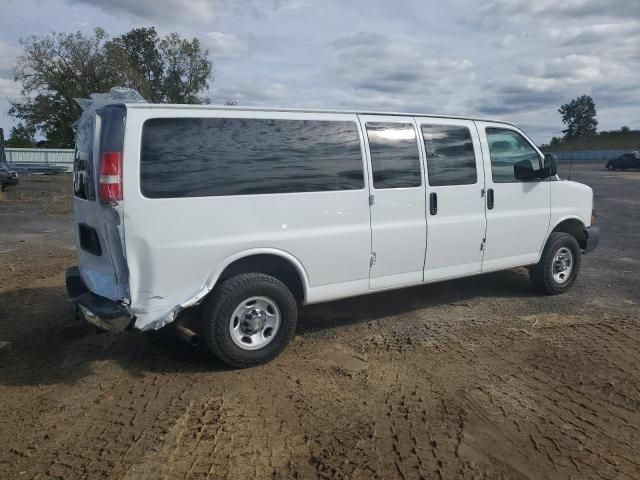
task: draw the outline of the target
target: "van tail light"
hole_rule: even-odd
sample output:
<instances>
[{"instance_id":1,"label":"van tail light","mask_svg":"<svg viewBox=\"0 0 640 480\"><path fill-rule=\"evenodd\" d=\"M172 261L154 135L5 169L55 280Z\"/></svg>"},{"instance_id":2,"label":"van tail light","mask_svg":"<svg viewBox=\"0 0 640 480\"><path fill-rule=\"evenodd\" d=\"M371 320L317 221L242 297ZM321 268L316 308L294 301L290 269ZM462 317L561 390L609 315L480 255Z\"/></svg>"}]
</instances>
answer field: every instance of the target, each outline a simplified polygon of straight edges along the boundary
<instances>
[{"instance_id":1,"label":"van tail light","mask_svg":"<svg viewBox=\"0 0 640 480\"><path fill-rule=\"evenodd\" d=\"M102 153L100 160L99 179L99 199L102 204L107 204L123 200L122 164L122 156L121 152L108 151Z\"/></svg>"}]
</instances>

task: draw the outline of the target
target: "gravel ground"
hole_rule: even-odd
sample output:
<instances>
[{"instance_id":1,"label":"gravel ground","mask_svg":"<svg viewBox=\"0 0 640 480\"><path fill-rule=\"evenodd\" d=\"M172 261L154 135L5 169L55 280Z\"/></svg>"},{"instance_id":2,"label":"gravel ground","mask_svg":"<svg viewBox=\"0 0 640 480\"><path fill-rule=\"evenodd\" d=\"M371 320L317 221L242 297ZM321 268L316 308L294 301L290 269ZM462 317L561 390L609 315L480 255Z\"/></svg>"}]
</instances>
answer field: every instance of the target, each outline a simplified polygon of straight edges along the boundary
<instances>
[{"instance_id":1,"label":"gravel ground","mask_svg":"<svg viewBox=\"0 0 640 480\"><path fill-rule=\"evenodd\" d=\"M204 348L191 348L168 331L100 335L73 316L64 291L64 270L75 263L68 201L69 177L27 177L0 202L0 341L11 341L0 353L0 478L129 478L133 479L194 478L517 478L640 478L640 287L640 172L605 172L601 166L574 165L573 178L593 186L603 238L599 249L584 258L581 275L572 291L560 297L541 297L531 290L524 268L302 308L298 334L288 349L271 364L239 372L222 367Z\"/></svg>"}]
</instances>

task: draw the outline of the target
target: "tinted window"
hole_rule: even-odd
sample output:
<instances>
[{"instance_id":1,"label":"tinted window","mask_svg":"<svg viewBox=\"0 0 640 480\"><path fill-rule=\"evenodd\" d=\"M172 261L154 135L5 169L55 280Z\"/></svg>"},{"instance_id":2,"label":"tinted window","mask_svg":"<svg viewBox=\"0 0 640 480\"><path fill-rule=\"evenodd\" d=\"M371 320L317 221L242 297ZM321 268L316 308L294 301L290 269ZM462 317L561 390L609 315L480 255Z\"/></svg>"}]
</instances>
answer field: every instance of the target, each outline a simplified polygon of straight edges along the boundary
<instances>
[{"instance_id":1,"label":"tinted window","mask_svg":"<svg viewBox=\"0 0 640 480\"><path fill-rule=\"evenodd\" d=\"M419 154L415 131L411 124L393 123L367 123L366 127L372 165L374 187L379 189L392 188L416 187L421 185L421 175Z\"/></svg>"},{"instance_id":2,"label":"tinted window","mask_svg":"<svg viewBox=\"0 0 640 480\"><path fill-rule=\"evenodd\" d=\"M421 127L427 158L427 165L429 182L430 186L442 186L475 184L477 180L476 163L471 134L467 127L451 125L422 125Z\"/></svg>"},{"instance_id":3,"label":"tinted window","mask_svg":"<svg viewBox=\"0 0 640 480\"><path fill-rule=\"evenodd\" d=\"M514 165L521 164L530 165L533 170L538 170L540 167L540 158L536 150L518 133L511 130L496 128L487 128L486 131L490 155L493 181L497 183L503 183L518 182L522 181L515 178L514 169Z\"/></svg>"},{"instance_id":4,"label":"tinted window","mask_svg":"<svg viewBox=\"0 0 640 480\"><path fill-rule=\"evenodd\" d=\"M362 189L364 185L362 156L359 138L355 122L336 121L207 118L150 119L143 125L141 157L141 190L145 196L153 198L211 196Z\"/></svg>"},{"instance_id":5,"label":"tinted window","mask_svg":"<svg viewBox=\"0 0 640 480\"><path fill-rule=\"evenodd\" d=\"M95 195L93 177L93 149L94 137L95 115L90 112L81 116L78 125L76 135L76 146L74 156L73 181L74 195L79 198L91 200L95 200Z\"/></svg>"}]
</instances>

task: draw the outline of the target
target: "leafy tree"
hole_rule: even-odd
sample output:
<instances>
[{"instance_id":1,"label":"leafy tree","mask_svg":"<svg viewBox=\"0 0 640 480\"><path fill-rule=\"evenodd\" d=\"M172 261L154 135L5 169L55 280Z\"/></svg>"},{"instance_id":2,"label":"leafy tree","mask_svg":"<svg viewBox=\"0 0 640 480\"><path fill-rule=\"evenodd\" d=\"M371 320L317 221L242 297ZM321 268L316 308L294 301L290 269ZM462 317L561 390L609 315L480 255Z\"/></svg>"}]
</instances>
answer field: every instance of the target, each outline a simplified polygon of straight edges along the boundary
<instances>
[{"instance_id":1,"label":"leafy tree","mask_svg":"<svg viewBox=\"0 0 640 480\"><path fill-rule=\"evenodd\" d=\"M74 123L82 111L73 99L86 97L95 92L105 92L114 86L134 87L150 102L190 103L203 103L207 101L206 93L211 77L212 63L208 58L208 51L202 49L198 39L187 40L174 33L160 39L155 29L151 28L137 28L111 40L103 29L97 27L91 36L80 33L55 33L47 35L33 35L21 40L23 53L17 60L14 79L22 83L22 98L11 105L10 114L20 119L26 127L40 131L46 138L46 144L55 147L73 147Z\"/></svg>"},{"instance_id":2,"label":"leafy tree","mask_svg":"<svg viewBox=\"0 0 640 480\"><path fill-rule=\"evenodd\" d=\"M595 104L591 96L587 95L583 95L561 106L559 112L562 116L562 121L567 125L566 129L562 131L565 139L571 139L595 134L597 128L598 122L596 118L596 109Z\"/></svg>"},{"instance_id":3,"label":"leafy tree","mask_svg":"<svg viewBox=\"0 0 640 480\"><path fill-rule=\"evenodd\" d=\"M622 126L620 130L623 133L628 133L630 132L630 128L627 126Z\"/></svg>"},{"instance_id":4,"label":"leafy tree","mask_svg":"<svg viewBox=\"0 0 640 480\"><path fill-rule=\"evenodd\" d=\"M35 129L32 127L28 127L21 123L12 128L10 132L10 137L6 140L5 144L7 147L22 148L33 148L37 146L35 139Z\"/></svg>"},{"instance_id":5,"label":"leafy tree","mask_svg":"<svg viewBox=\"0 0 640 480\"><path fill-rule=\"evenodd\" d=\"M551 140L549 145L553 147L557 147L561 142L561 139L557 137L553 136Z\"/></svg>"}]
</instances>

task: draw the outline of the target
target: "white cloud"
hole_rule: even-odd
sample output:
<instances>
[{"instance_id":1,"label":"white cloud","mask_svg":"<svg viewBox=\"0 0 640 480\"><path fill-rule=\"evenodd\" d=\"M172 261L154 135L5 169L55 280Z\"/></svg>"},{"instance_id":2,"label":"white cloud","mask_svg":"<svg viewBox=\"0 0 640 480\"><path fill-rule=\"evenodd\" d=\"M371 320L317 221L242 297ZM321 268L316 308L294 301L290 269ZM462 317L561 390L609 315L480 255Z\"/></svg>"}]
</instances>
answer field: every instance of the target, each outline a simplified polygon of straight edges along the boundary
<instances>
[{"instance_id":1,"label":"white cloud","mask_svg":"<svg viewBox=\"0 0 640 480\"><path fill-rule=\"evenodd\" d=\"M232 33L214 32L206 32L202 43L209 51L215 59L243 56L247 55L253 50L255 39L249 35L241 37Z\"/></svg>"},{"instance_id":2,"label":"white cloud","mask_svg":"<svg viewBox=\"0 0 640 480\"><path fill-rule=\"evenodd\" d=\"M0 97L4 97L7 101L15 99L19 97L21 89L20 84L10 79L4 78L0 78Z\"/></svg>"},{"instance_id":3,"label":"white cloud","mask_svg":"<svg viewBox=\"0 0 640 480\"><path fill-rule=\"evenodd\" d=\"M218 20L221 14L229 12L261 17L265 8L273 9L286 2L286 0L273 0L262 2L258 0L65 0L70 3L89 5L113 14L118 12L128 14L143 20L151 20L160 21L166 24L173 24L177 21L183 24L196 25L209 25Z\"/></svg>"},{"instance_id":4,"label":"white cloud","mask_svg":"<svg viewBox=\"0 0 640 480\"><path fill-rule=\"evenodd\" d=\"M432 52L426 51L421 44L408 40L400 40L369 32L362 32L355 35L341 38L332 43L337 51L337 62L334 68L336 75L353 92L366 92L366 98L373 98L376 104L395 105L399 107L416 103L438 109L444 108L447 103L446 95L454 94L475 78L472 62L465 58L453 58L437 56ZM433 96L440 98L429 98Z\"/></svg>"},{"instance_id":5,"label":"white cloud","mask_svg":"<svg viewBox=\"0 0 640 480\"><path fill-rule=\"evenodd\" d=\"M16 57L20 54L21 50L17 45L12 45L6 42L0 40L0 77L12 77L12 70L15 63Z\"/></svg>"},{"instance_id":6,"label":"white cloud","mask_svg":"<svg viewBox=\"0 0 640 480\"><path fill-rule=\"evenodd\" d=\"M638 18L640 14L640 3L636 0L609 0L605 2L600 0L522 0L493 0L483 5L482 11L487 14L500 14L506 16L516 16L532 18L542 15L554 17L583 17Z\"/></svg>"}]
</instances>

